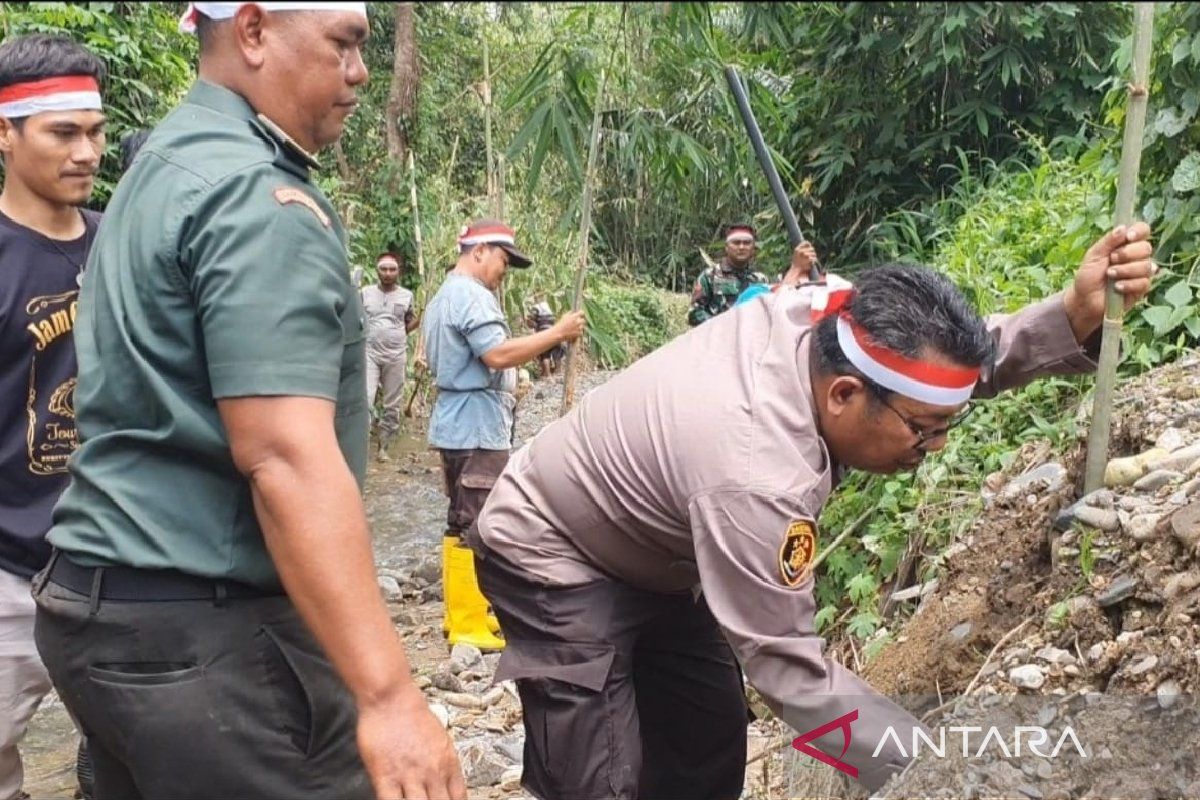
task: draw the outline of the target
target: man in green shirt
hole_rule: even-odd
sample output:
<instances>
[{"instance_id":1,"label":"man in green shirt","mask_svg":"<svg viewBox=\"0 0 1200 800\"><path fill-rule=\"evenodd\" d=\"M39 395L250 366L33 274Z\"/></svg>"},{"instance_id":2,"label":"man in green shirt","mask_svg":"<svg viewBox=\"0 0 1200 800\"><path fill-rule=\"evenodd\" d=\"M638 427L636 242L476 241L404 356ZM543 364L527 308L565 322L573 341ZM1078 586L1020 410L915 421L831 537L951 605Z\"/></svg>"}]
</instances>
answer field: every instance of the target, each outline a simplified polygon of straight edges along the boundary
<instances>
[{"instance_id":1,"label":"man in green shirt","mask_svg":"<svg viewBox=\"0 0 1200 800\"><path fill-rule=\"evenodd\" d=\"M38 649L66 706L90 738L99 797L465 797L462 776L452 744L412 680L402 643L379 596L361 496L367 444L363 310L349 276L342 224L311 178L314 151L337 140L367 75L360 50L369 30L363 3L195 3L183 21L200 35L199 79L183 103L158 125L115 192L90 257L75 331L81 373L75 402L81 443L49 537L56 554L35 580Z\"/></svg>"}]
</instances>

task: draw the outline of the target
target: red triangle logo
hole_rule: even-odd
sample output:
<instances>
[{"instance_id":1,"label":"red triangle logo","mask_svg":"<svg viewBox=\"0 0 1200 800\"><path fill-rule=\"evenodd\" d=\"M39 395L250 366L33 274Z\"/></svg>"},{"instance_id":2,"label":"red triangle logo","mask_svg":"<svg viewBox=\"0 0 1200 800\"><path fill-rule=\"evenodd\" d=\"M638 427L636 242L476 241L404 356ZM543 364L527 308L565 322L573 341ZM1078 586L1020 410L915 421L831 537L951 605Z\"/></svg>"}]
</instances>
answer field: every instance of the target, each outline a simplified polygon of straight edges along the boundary
<instances>
[{"instance_id":1,"label":"red triangle logo","mask_svg":"<svg viewBox=\"0 0 1200 800\"><path fill-rule=\"evenodd\" d=\"M851 723L858 719L858 708L842 716L798 736L792 743L793 748L814 758L856 779L860 771L855 767L840 760L846 754L851 742ZM835 729L841 729L844 737L843 749L836 759L808 743L813 740L821 737Z\"/></svg>"}]
</instances>

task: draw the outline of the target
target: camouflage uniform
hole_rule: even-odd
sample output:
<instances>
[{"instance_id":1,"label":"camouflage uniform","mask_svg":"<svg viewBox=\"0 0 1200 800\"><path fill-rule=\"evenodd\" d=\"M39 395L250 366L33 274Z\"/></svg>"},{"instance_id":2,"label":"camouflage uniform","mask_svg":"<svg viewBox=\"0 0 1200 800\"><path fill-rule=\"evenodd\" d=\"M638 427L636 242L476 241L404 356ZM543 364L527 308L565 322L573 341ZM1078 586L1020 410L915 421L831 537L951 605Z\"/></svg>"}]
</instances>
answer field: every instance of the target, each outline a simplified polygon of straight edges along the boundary
<instances>
[{"instance_id":1,"label":"camouflage uniform","mask_svg":"<svg viewBox=\"0 0 1200 800\"><path fill-rule=\"evenodd\" d=\"M742 291L752 284L770 284L769 278L762 273L751 270L749 264L746 269L738 270L729 265L728 261L723 259L719 266L706 268L697 279L693 291L692 306L688 315L688 325L695 326L725 311L733 305Z\"/></svg>"}]
</instances>

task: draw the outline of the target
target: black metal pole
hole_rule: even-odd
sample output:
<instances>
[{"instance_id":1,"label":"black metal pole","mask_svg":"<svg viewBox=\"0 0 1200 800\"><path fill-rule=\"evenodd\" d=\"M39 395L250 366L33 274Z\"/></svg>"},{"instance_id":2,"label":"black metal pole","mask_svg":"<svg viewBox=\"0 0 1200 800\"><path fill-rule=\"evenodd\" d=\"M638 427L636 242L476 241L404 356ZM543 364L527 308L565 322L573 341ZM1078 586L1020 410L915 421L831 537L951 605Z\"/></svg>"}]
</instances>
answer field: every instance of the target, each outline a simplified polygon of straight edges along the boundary
<instances>
[{"instance_id":1,"label":"black metal pole","mask_svg":"<svg viewBox=\"0 0 1200 800\"><path fill-rule=\"evenodd\" d=\"M766 177L788 233L790 244L794 248L805 241L794 212L766 146L759 127L751 110L746 92L739 74L734 66L726 66L725 75L738 107L739 111L760 165ZM814 262L810 269L810 279L816 281L820 279L819 266Z\"/></svg>"}]
</instances>

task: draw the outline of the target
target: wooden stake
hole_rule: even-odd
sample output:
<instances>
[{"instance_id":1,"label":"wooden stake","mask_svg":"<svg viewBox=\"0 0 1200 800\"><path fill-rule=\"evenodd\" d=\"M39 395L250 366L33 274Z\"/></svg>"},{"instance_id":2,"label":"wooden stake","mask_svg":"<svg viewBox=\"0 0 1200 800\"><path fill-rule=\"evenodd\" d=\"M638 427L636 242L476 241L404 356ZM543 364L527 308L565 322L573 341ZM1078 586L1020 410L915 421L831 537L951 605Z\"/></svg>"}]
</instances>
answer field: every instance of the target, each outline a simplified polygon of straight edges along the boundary
<instances>
[{"instance_id":1,"label":"wooden stake","mask_svg":"<svg viewBox=\"0 0 1200 800\"><path fill-rule=\"evenodd\" d=\"M1132 224L1148 99L1148 76L1153 27L1154 3L1134 3L1134 28L1132 62L1133 79L1128 88L1128 100L1114 218L1115 226ZM1114 281L1108 280L1106 294L1106 307L1102 330L1102 340L1094 396L1092 425L1089 433L1084 486L1085 494L1101 487L1108 456L1112 406L1116 381L1116 372L1124 314L1123 297L1115 290Z\"/></svg>"},{"instance_id":2,"label":"wooden stake","mask_svg":"<svg viewBox=\"0 0 1200 800\"><path fill-rule=\"evenodd\" d=\"M594 108L594 112L589 144L588 158L584 180L580 229L579 261L575 277L572 309L577 312L583 307L584 289L589 252L592 211L593 186L600 141L603 104L608 71L604 69L601 73ZM564 368L563 397L560 416L565 415L574 405L581 338L569 343Z\"/></svg>"}]
</instances>

